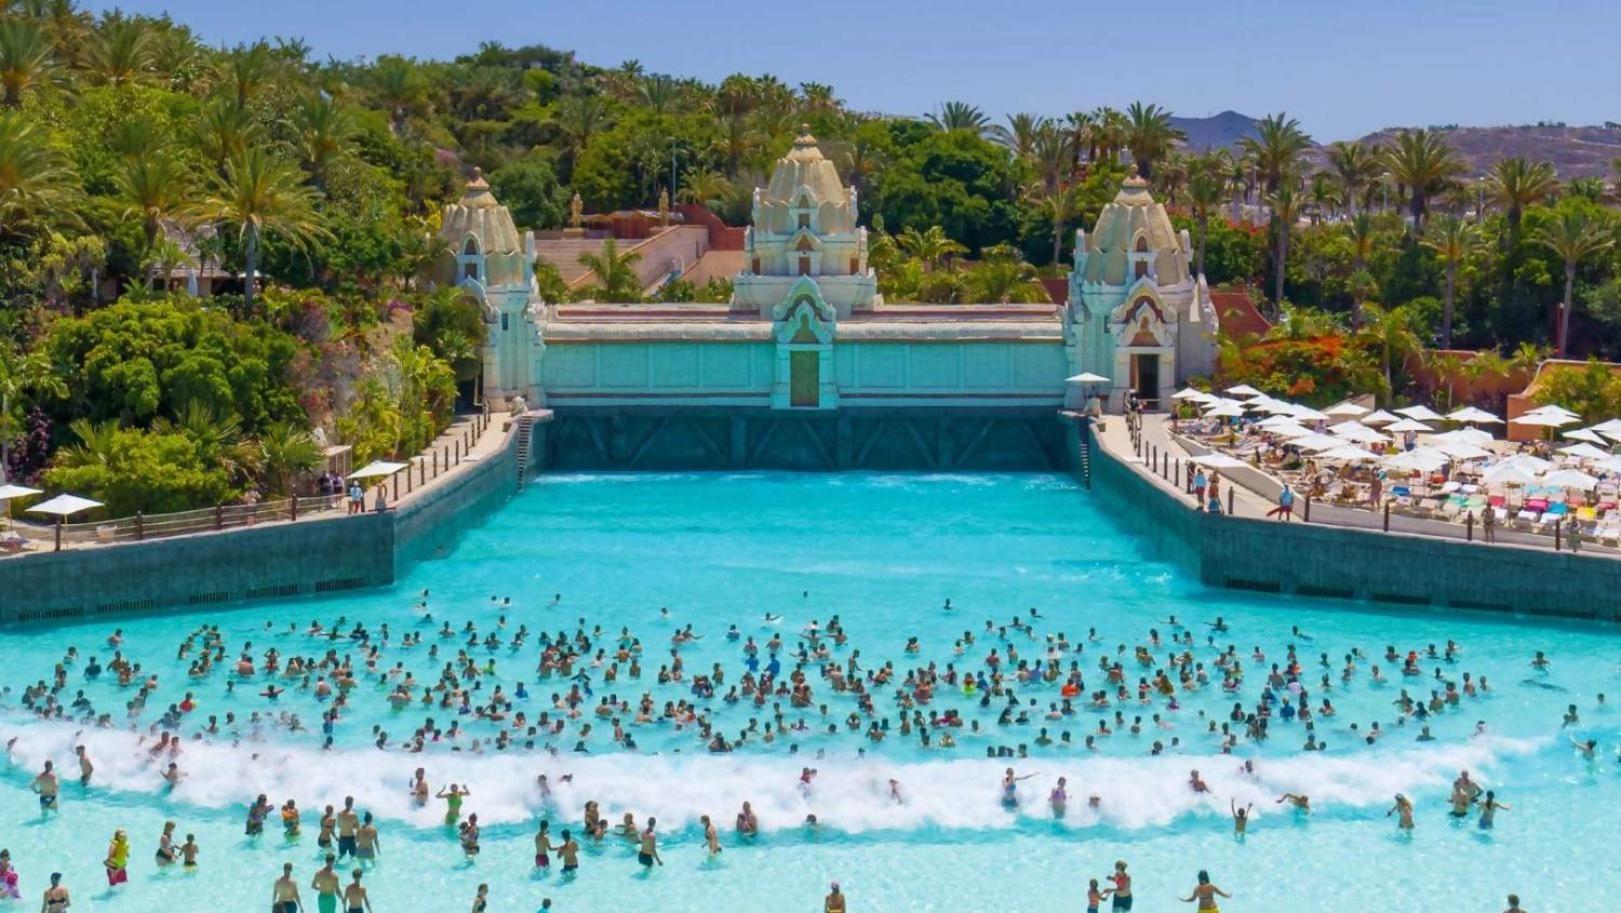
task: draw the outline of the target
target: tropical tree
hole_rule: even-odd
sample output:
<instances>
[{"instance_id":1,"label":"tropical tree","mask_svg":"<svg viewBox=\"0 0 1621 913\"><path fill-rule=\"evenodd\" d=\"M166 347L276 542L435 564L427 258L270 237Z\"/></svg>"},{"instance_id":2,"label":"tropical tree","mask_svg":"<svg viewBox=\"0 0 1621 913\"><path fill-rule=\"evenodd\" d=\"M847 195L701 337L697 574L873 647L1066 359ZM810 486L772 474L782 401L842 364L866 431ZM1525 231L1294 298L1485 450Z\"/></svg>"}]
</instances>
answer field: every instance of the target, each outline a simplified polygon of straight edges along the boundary
<instances>
[{"instance_id":1,"label":"tropical tree","mask_svg":"<svg viewBox=\"0 0 1621 913\"><path fill-rule=\"evenodd\" d=\"M20 236L37 224L49 224L70 219L69 204L79 196L79 186L64 154L50 144L45 132L37 122L26 119L20 112L0 112L0 236Z\"/></svg>"},{"instance_id":2,"label":"tropical tree","mask_svg":"<svg viewBox=\"0 0 1621 913\"><path fill-rule=\"evenodd\" d=\"M1070 222L1081 214L1083 202L1078 184L1061 184L1051 190L1036 184L1027 197L1036 210L1052 227L1052 263L1056 264L1061 262L1063 240Z\"/></svg>"},{"instance_id":3,"label":"tropical tree","mask_svg":"<svg viewBox=\"0 0 1621 913\"><path fill-rule=\"evenodd\" d=\"M1415 232L1421 232L1431 198L1445 190L1464 170L1464 164L1440 132L1422 129L1400 131L1391 145L1385 149L1383 159L1395 182L1407 191L1409 202L1409 211Z\"/></svg>"},{"instance_id":4,"label":"tropical tree","mask_svg":"<svg viewBox=\"0 0 1621 913\"><path fill-rule=\"evenodd\" d=\"M992 126L988 132L995 140L1006 147L1016 156L1022 158L1031 158L1037 135L1049 125L1049 120L1039 115L1024 112L1009 114L1007 126Z\"/></svg>"},{"instance_id":5,"label":"tropical tree","mask_svg":"<svg viewBox=\"0 0 1621 913\"><path fill-rule=\"evenodd\" d=\"M1283 111L1263 118L1256 124L1254 136L1245 136L1240 142L1240 148L1250 157L1261 179L1263 192L1270 194L1278 190L1288 177L1297 172L1300 158L1311 145L1311 138L1300 127L1298 120Z\"/></svg>"},{"instance_id":6,"label":"tropical tree","mask_svg":"<svg viewBox=\"0 0 1621 913\"><path fill-rule=\"evenodd\" d=\"M1353 329L1360 326L1362 317L1361 310L1367 291L1373 284L1371 275L1367 272L1367 265L1374 246L1376 235L1373 219L1364 211L1358 214L1344 224L1344 231L1352 251L1352 260L1350 280L1352 296L1351 325Z\"/></svg>"},{"instance_id":7,"label":"tropical tree","mask_svg":"<svg viewBox=\"0 0 1621 913\"><path fill-rule=\"evenodd\" d=\"M1154 164L1165 156L1176 142L1185 139L1185 133L1171 125L1171 112L1153 104L1145 105L1139 101L1131 103L1126 112L1127 124L1124 139L1125 145L1130 151L1141 177L1146 180L1152 179Z\"/></svg>"},{"instance_id":8,"label":"tropical tree","mask_svg":"<svg viewBox=\"0 0 1621 913\"><path fill-rule=\"evenodd\" d=\"M580 93L568 96L559 102L555 117L557 126L564 140L564 147L571 161L576 160L580 153L598 132L607 128L608 124L607 110L600 96Z\"/></svg>"},{"instance_id":9,"label":"tropical tree","mask_svg":"<svg viewBox=\"0 0 1621 913\"><path fill-rule=\"evenodd\" d=\"M1376 184L1381 167L1378 154L1373 148L1359 141L1339 141L1331 144L1328 149L1329 172L1339 189L1341 198L1351 215L1355 216L1361 208L1367 208L1365 197Z\"/></svg>"},{"instance_id":10,"label":"tropical tree","mask_svg":"<svg viewBox=\"0 0 1621 913\"><path fill-rule=\"evenodd\" d=\"M1613 246L1615 242L1614 233L1598 219L1589 215L1585 209L1560 207L1549 220L1537 227L1532 237L1535 242L1547 248L1564 262L1564 289L1562 306L1557 318L1556 355L1562 359L1567 353L1570 314L1573 306L1573 289L1578 265L1581 261Z\"/></svg>"},{"instance_id":11,"label":"tropical tree","mask_svg":"<svg viewBox=\"0 0 1621 913\"><path fill-rule=\"evenodd\" d=\"M923 264L925 272L932 270L945 258L968 252L966 247L948 236L940 226L934 225L921 232L914 227L908 227L896 237L897 244L909 255L917 259Z\"/></svg>"},{"instance_id":12,"label":"tropical tree","mask_svg":"<svg viewBox=\"0 0 1621 913\"><path fill-rule=\"evenodd\" d=\"M8 15L0 19L0 87L3 91L3 102L6 107L16 108L22 104L23 96L27 90L52 77L56 70L53 54L53 42L39 23L27 17L16 15Z\"/></svg>"},{"instance_id":13,"label":"tropical tree","mask_svg":"<svg viewBox=\"0 0 1621 913\"><path fill-rule=\"evenodd\" d=\"M1187 189L1189 205L1192 211L1196 227L1195 250L1195 275L1203 275L1209 219L1211 214L1219 209L1225 198L1226 188L1221 162L1214 155L1196 159L1190 164Z\"/></svg>"},{"instance_id":14,"label":"tropical tree","mask_svg":"<svg viewBox=\"0 0 1621 913\"><path fill-rule=\"evenodd\" d=\"M993 129L990 119L979 107L965 102L955 101L947 101L942 104L937 112L926 115L927 121L939 130L946 131L964 130L979 135L989 134Z\"/></svg>"},{"instance_id":15,"label":"tropical tree","mask_svg":"<svg viewBox=\"0 0 1621 913\"><path fill-rule=\"evenodd\" d=\"M1422 343L1413 328L1414 321L1411 312L1404 306L1385 309L1368 302L1364 307L1364 322L1359 334L1380 353L1381 370L1387 390L1393 390L1393 364L1395 360L1422 349Z\"/></svg>"},{"instance_id":16,"label":"tropical tree","mask_svg":"<svg viewBox=\"0 0 1621 913\"><path fill-rule=\"evenodd\" d=\"M166 154L155 152L124 160L122 169L116 176L119 193L125 204L125 215L140 220L148 251L155 244L165 221L174 219L187 211L191 197L191 184L188 170Z\"/></svg>"},{"instance_id":17,"label":"tropical tree","mask_svg":"<svg viewBox=\"0 0 1621 913\"><path fill-rule=\"evenodd\" d=\"M1293 181L1289 181L1279 185L1265 200L1272 211L1271 224L1273 234L1275 275L1274 308L1281 312L1284 294L1286 266L1293 225L1298 220L1303 197Z\"/></svg>"},{"instance_id":18,"label":"tropical tree","mask_svg":"<svg viewBox=\"0 0 1621 913\"><path fill-rule=\"evenodd\" d=\"M1443 352L1432 355L1428 360L1427 367L1435 383L1435 393L1442 405L1443 411L1449 411L1454 404L1454 392L1459 381L1466 379L1469 375L1467 363L1457 354L1452 352Z\"/></svg>"},{"instance_id":19,"label":"tropical tree","mask_svg":"<svg viewBox=\"0 0 1621 913\"><path fill-rule=\"evenodd\" d=\"M300 171L276 160L264 149L255 146L227 164L223 175L213 177L209 191L192 211L199 218L234 228L241 247L244 266L244 308L252 312L261 246L265 238L274 236L296 247L303 246L316 237L325 234L315 209L313 192L304 184Z\"/></svg>"},{"instance_id":20,"label":"tropical tree","mask_svg":"<svg viewBox=\"0 0 1621 913\"><path fill-rule=\"evenodd\" d=\"M620 252L615 239L607 238L597 253L583 252L577 260L597 278L592 290L598 300L613 302L636 302L641 300L642 284L634 268L641 258L641 253L633 251Z\"/></svg>"},{"instance_id":21,"label":"tropical tree","mask_svg":"<svg viewBox=\"0 0 1621 913\"><path fill-rule=\"evenodd\" d=\"M1425 231L1420 243L1435 252L1445 271L1445 279L1440 349L1451 349L1457 274L1460 265L1479 249L1480 241L1478 226L1450 214L1443 214L1432 221Z\"/></svg>"},{"instance_id":22,"label":"tropical tree","mask_svg":"<svg viewBox=\"0 0 1621 913\"><path fill-rule=\"evenodd\" d=\"M309 430L291 422L278 422L266 429L256 440L259 480L271 497L293 494L295 480L300 476L312 472L321 465L324 458L322 449Z\"/></svg>"},{"instance_id":23,"label":"tropical tree","mask_svg":"<svg viewBox=\"0 0 1621 913\"><path fill-rule=\"evenodd\" d=\"M324 92L311 92L301 97L295 116L295 125L298 131L300 150L316 187L325 189L328 167L346 148L357 129L352 115L330 95Z\"/></svg>"},{"instance_id":24,"label":"tropical tree","mask_svg":"<svg viewBox=\"0 0 1621 913\"><path fill-rule=\"evenodd\" d=\"M1525 208L1546 199L1556 191L1558 184L1552 164L1540 161L1534 162L1521 157L1511 157L1496 161L1487 177L1487 192L1490 200L1504 212L1511 240L1517 238Z\"/></svg>"},{"instance_id":25,"label":"tropical tree","mask_svg":"<svg viewBox=\"0 0 1621 913\"><path fill-rule=\"evenodd\" d=\"M137 19L119 18L106 20L97 31L91 46L91 66L99 79L111 85L124 85L145 80L154 70L155 44L152 33L144 22Z\"/></svg>"}]
</instances>

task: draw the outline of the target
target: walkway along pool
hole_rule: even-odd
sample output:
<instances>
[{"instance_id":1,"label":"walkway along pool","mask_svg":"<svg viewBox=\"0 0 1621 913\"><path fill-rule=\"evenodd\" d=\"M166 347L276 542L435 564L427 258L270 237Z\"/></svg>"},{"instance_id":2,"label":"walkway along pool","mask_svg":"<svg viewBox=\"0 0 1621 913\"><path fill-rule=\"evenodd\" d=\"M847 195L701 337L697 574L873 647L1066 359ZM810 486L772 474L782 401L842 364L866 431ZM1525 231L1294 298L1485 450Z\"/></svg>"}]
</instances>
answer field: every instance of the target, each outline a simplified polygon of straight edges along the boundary
<instances>
[{"instance_id":1,"label":"walkway along pool","mask_svg":"<svg viewBox=\"0 0 1621 913\"><path fill-rule=\"evenodd\" d=\"M414 565L392 587L163 615L3 628L4 738L14 739L0 794L0 844L9 847L29 903L57 870L82 902L135 912L262 904L284 860L306 886L316 866L319 808L349 795L379 819L383 851L366 876L377 910L460 908L488 881L494 909L594 910L764 904L813 910L833 879L860 909L1080 909L1087 881L1128 860L1140 909L1173 909L1201 866L1234 895L1229 910L1356 908L1494 911L1516 889L1531 909L1596 909L1614 890L1615 805L1617 720L1597 695L1617 688L1613 632L1606 626L1207 588L1134 531L1152 512L1122 525L1123 507L1056 474L761 473L557 474L540 478L439 559ZM841 671L855 654L862 676L893 663L894 679L871 687L872 715L806 662L811 706L724 699L748 671L743 643L783 637L783 675L796 668L801 630L839 618L849 642L830 651ZM532 835L540 818L578 833L588 799L609 819L657 817L665 866L645 875L624 839L584 840L578 876L534 872ZM504 751L489 742L521 710L532 726L573 683L536 675L541 631L570 638L584 626L590 695L561 733L517 731ZM323 751L322 702L302 677L227 674L247 643L252 658L351 656L358 679ZM1230 754L1218 730L1237 702L1252 711L1293 643L1321 752L1305 752L1306 724L1275 715L1263 742L1237 724ZM438 704L391 710L387 695L409 670L419 698L463 649L481 670L468 704L486 705L499 685L513 706L501 723ZM80 651L58 700L84 699L114 727L41 721L21 707L26 684L46 680L69 644ZM1005 675L1053 660L1086 684L1065 714L1058 682L1010 682L1018 702L961 687L961 673L985 674L994 647ZM416 805L406 787L420 766L436 791L454 781L472 788L461 812L480 815L483 851L468 863L438 801ZM902 729L896 696L910 669L960 677L906 714L958 711L964 725ZM1447 817L1450 784L1463 768L1510 806L1491 831ZM92 655L107 666L116 626L124 655L159 681L136 721L126 708L139 688L83 676ZM711 755L696 724L632 723L644 691L659 717L666 702L693 701L735 750ZM302 835L243 836L245 807L258 793L303 809ZM1467 673L1490 688L1422 721L1393 707L1403 689L1421 702ZM1186 649L1209 683L1138 701L1137 686ZM165 819L203 847L198 871L156 867L151 856ZM186 740L178 755L151 754L149 728L189 691L197 703L176 729ZM114 828L126 829L134 848L128 884L108 891L101 863ZM177 647L203 625L218 625L225 667L190 677L204 638L182 659ZM43 818L28 785L47 759L65 772L60 810ZM623 630L640 645L641 678L604 681ZM684 680L659 683L675 633L690 624L698 639L679 645ZM1417 829L1405 836L1385 814L1398 791L1415 800ZM726 675L711 699L693 695L691 679L720 663ZM401 748L429 716L442 734L419 754ZM77 785L73 745L84 744L97 769L88 789ZM1219 660L1229 645L1248 676L1225 691ZM1247 839L1234 838L1228 802L1255 806ZM708 857L697 821L706 813L718 824L723 854ZM760 819L757 837L736 835L733 820L746 800ZM1311 795L1312 814L1287 812L1273 800L1285 792ZM999 780L1009 765L1022 777L1014 807L1003 804ZM1128 697L1117 697L1098 661L1120 661ZM358 622L379 650L374 672L350 632ZM1065 776L1070 803L1057 820L1046 795ZM1578 758L1567 737L1599 740L1597 761ZM1188 626L1193 645L1173 648L1172 615ZM1419 651L1417 676L1384 656ZM594 708L609 695L632 706L601 718ZM313 620L346 633L335 640L306 634ZM613 740L613 715L637 743L634 751ZM184 776L168 791L160 775L172 759ZM1199 769L1211 792L1188 788L1189 770ZM1458 642L1454 662L1423 654ZM1542 672L1529 664L1538 649L1553 659ZM289 690L274 701L261 695L270 682ZM194 740L214 716L218 733Z\"/></svg>"}]
</instances>

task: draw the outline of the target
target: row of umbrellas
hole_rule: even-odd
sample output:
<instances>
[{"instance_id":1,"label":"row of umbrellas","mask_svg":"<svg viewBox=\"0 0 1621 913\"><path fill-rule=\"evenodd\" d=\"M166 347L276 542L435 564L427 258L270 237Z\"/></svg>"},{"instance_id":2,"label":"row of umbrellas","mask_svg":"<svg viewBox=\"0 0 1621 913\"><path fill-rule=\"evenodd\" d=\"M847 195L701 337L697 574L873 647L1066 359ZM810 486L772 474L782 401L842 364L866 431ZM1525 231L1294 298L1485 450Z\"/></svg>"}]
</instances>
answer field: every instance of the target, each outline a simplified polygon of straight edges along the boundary
<instances>
[{"instance_id":1,"label":"row of umbrellas","mask_svg":"<svg viewBox=\"0 0 1621 913\"><path fill-rule=\"evenodd\" d=\"M1395 434L1435 431L1428 422L1447 421L1468 425L1503 424L1502 418L1471 405L1443 415L1421 404L1387 412L1347 402L1319 410L1270 397L1247 384L1226 389L1226 397L1187 387L1172 398L1198 403L1207 417L1240 417L1252 412L1267 414L1256 426L1321 459L1358 462L1377 462L1390 469L1431 473L1453 461L1485 460L1497 455L1485 446L1493 439L1490 433L1474 426L1431 435L1421 447L1384 457L1363 445L1386 445ZM1483 479L1489 484L1533 484L1541 474L1541 484L1591 490L1599 479L1576 468L1560 467L1534 456L1516 455L1490 466ZM1595 464L1598 471L1621 472L1621 458L1598 446L1621 440L1621 418L1562 433L1576 442L1560 448L1562 456ZM1509 420L1513 423L1554 428L1580 422L1580 417L1570 410L1550 404ZM1231 468L1245 464L1229 456L1211 453L1194 461L1210 468ZM1336 418L1343 419L1321 431L1306 427L1303 422L1321 423Z\"/></svg>"}]
</instances>

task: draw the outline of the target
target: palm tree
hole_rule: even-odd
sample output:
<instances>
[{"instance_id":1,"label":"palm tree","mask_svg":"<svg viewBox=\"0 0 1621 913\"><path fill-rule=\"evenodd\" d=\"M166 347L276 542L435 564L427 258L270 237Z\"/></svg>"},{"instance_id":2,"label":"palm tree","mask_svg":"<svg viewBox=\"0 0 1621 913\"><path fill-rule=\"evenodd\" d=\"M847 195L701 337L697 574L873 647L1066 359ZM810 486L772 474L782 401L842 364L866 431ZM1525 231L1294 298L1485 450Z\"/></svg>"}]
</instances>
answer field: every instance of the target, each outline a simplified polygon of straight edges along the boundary
<instances>
[{"instance_id":1,"label":"palm tree","mask_svg":"<svg viewBox=\"0 0 1621 913\"><path fill-rule=\"evenodd\" d=\"M992 129L989 117L977 106L965 102L955 101L947 101L942 104L937 112L926 115L927 121L939 130L945 131L964 130L983 136Z\"/></svg>"},{"instance_id":2,"label":"palm tree","mask_svg":"<svg viewBox=\"0 0 1621 913\"><path fill-rule=\"evenodd\" d=\"M125 204L125 215L140 219L148 251L156 243L164 222L186 212L190 204L191 189L188 170L172 158L161 153L148 153L124 161L122 170L115 176L120 194Z\"/></svg>"},{"instance_id":3,"label":"palm tree","mask_svg":"<svg viewBox=\"0 0 1621 913\"><path fill-rule=\"evenodd\" d=\"M1266 199L1272 213L1271 223L1274 235L1275 267L1275 282L1274 307L1280 314L1283 304L1287 258L1293 225L1298 219L1303 198L1292 180L1279 185Z\"/></svg>"},{"instance_id":4,"label":"palm tree","mask_svg":"<svg viewBox=\"0 0 1621 913\"><path fill-rule=\"evenodd\" d=\"M1577 268L1581 261L1614 245L1615 239L1602 223L1589 217L1585 210L1561 208L1548 222L1539 225L1533 235L1533 240L1550 250L1563 261L1565 282L1562 307L1557 319L1556 356L1562 358L1567 354L1569 323L1573 302L1573 289Z\"/></svg>"},{"instance_id":5,"label":"palm tree","mask_svg":"<svg viewBox=\"0 0 1621 913\"><path fill-rule=\"evenodd\" d=\"M183 434L192 439L203 459L221 468L234 480L251 476L259 469L261 452L246 436L240 418L232 413L218 411L206 402L196 399L188 399L178 408L174 419L160 418L153 422L153 430L162 433Z\"/></svg>"},{"instance_id":6,"label":"palm tree","mask_svg":"<svg viewBox=\"0 0 1621 913\"><path fill-rule=\"evenodd\" d=\"M262 40L244 47L239 47L230 53L224 65L228 85L233 89L237 106L246 106L253 97L271 81L276 62L269 45Z\"/></svg>"},{"instance_id":7,"label":"palm tree","mask_svg":"<svg viewBox=\"0 0 1621 913\"><path fill-rule=\"evenodd\" d=\"M1457 383L1469 376L1468 365L1457 353L1443 352L1429 357L1427 366L1435 382L1435 392L1444 404L1442 410L1450 410L1454 404L1454 393Z\"/></svg>"},{"instance_id":8,"label":"palm tree","mask_svg":"<svg viewBox=\"0 0 1621 913\"><path fill-rule=\"evenodd\" d=\"M1007 243L984 248L982 261L969 271L965 278L968 300L998 303L1030 303L1047 300L1045 291L1036 280L1036 269L1024 260L1017 249Z\"/></svg>"},{"instance_id":9,"label":"palm tree","mask_svg":"<svg viewBox=\"0 0 1621 913\"><path fill-rule=\"evenodd\" d=\"M323 456L321 448L309 431L291 422L282 422L271 425L257 440L260 475L269 495L274 496L291 494L295 478L310 472L322 464Z\"/></svg>"},{"instance_id":10,"label":"palm tree","mask_svg":"<svg viewBox=\"0 0 1621 913\"><path fill-rule=\"evenodd\" d=\"M836 96L834 88L830 85L814 82L802 82L799 86L799 93L801 100L801 110L807 113L815 114L835 112L841 103Z\"/></svg>"},{"instance_id":11,"label":"palm tree","mask_svg":"<svg viewBox=\"0 0 1621 913\"><path fill-rule=\"evenodd\" d=\"M1018 158L1031 158L1038 133L1049 125L1049 120L1043 116L1021 112L1008 115L1008 126L994 126L990 128L990 135L999 143L1006 147Z\"/></svg>"},{"instance_id":12,"label":"palm tree","mask_svg":"<svg viewBox=\"0 0 1621 913\"><path fill-rule=\"evenodd\" d=\"M53 43L41 26L30 18L9 15L0 19L0 86L3 90L3 102L5 106L14 108L21 105L24 91L50 78L54 72Z\"/></svg>"},{"instance_id":13,"label":"palm tree","mask_svg":"<svg viewBox=\"0 0 1621 913\"><path fill-rule=\"evenodd\" d=\"M125 85L143 80L152 72L155 58L155 43L151 32L143 21L136 19L118 18L103 22L91 46L91 59L93 70L99 79L111 85Z\"/></svg>"},{"instance_id":14,"label":"palm tree","mask_svg":"<svg viewBox=\"0 0 1621 913\"><path fill-rule=\"evenodd\" d=\"M248 150L227 164L223 175L213 177L210 191L193 209L198 218L234 227L242 247L244 263L244 309L252 311L261 244L267 236L276 236L296 246L302 246L324 233L315 210L313 192L305 185L301 171L273 158L260 146Z\"/></svg>"},{"instance_id":15,"label":"palm tree","mask_svg":"<svg viewBox=\"0 0 1621 913\"><path fill-rule=\"evenodd\" d=\"M1094 150L1092 142L1092 134L1094 123L1093 116L1086 112L1075 111L1065 116L1064 127L1070 138L1071 150L1075 158L1073 165L1075 171L1079 172L1083 159L1089 161Z\"/></svg>"},{"instance_id":16,"label":"palm tree","mask_svg":"<svg viewBox=\"0 0 1621 913\"><path fill-rule=\"evenodd\" d=\"M562 99L557 106L556 123L562 135L567 153L571 162L576 160L592 137L607 126L607 110L600 96L587 94L573 94Z\"/></svg>"},{"instance_id":17,"label":"palm tree","mask_svg":"<svg viewBox=\"0 0 1621 913\"><path fill-rule=\"evenodd\" d=\"M1386 309L1370 303L1364 305L1365 321L1361 331L1365 339L1380 351L1383 376L1387 390L1393 389L1392 369L1394 358L1405 356L1420 349L1423 345L1412 328L1412 316L1405 306Z\"/></svg>"},{"instance_id":18,"label":"palm tree","mask_svg":"<svg viewBox=\"0 0 1621 913\"><path fill-rule=\"evenodd\" d=\"M217 171L223 171L228 162L241 157L258 137L258 129L249 110L228 96L219 96L203 107L193 128L193 134L200 149L214 165Z\"/></svg>"},{"instance_id":19,"label":"palm tree","mask_svg":"<svg viewBox=\"0 0 1621 913\"><path fill-rule=\"evenodd\" d=\"M1395 182L1406 190L1409 197L1409 209L1415 232L1422 232L1430 198L1440 193L1463 172L1465 166L1440 132L1422 129L1400 131L1392 145L1384 150L1383 159Z\"/></svg>"},{"instance_id":20,"label":"palm tree","mask_svg":"<svg viewBox=\"0 0 1621 913\"><path fill-rule=\"evenodd\" d=\"M423 107L427 94L426 82L415 62L397 55L386 55L378 58L371 70L374 94L379 105L389 112L390 128L395 136L403 135L409 123L409 118Z\"/></svg>"},{"instance_id":21,"label":"palm tree","mask_svg":"<svg viewBox=\"0 0 1621 913\"><path fill-rule=\"evenodd\" d=\"M1478 250L1480 240L1478 227L1451 214L1444 214L1437 217L1426 230L1421 243L1435 252L1445 268L1445 282L1440 349L1450 349L1451 345L1457 272L1460 264Z\"/></svg>"},{"instance_id":22,"label":"palm tree","mask_svg":"<svg viewBox=\"0 0 1621 913\"><path fill-rule=\"evenodd\" d=\"M600 301L624 303L641 301L642 284L633 267L641 260L641 253L633 251L620 253L615 239L607 238L598 253L582 253L577 261L595 275L597 281L592 292Z\"/></svg>"},{"instance_id":23,"label":"palm tree","mask_svg":"<svg viewBox=\"0 0 1621 913\"><path fill-rule=\"evenodd\" d=\"M301 97L295 116L301 149L316 187L324 189L328 167L344 150L357 129L353 117L347 109L339 105L332 96L324 92L314 92Z\"/></svg>"},{"instance_id":24,"label":"palm tree","mask_svg":"<svg viewBox=\"0 0 1621 913\"><path fill-rule=\"evenodd\" d=\"M1311 145L1311 137L1301 130L1298 120L1282 112L1264 117L1256 123L1254 136L1244 136L1239 145L1253 160L1257 171L1263 180L1262 187L1265 193L1270 194L1276 191L1289 175L1295 172L1301 156Z\"/></svg>"},{"instance_id":25,"label":"palm tree","mask_svg":"<svg viewBox=\"0 0 1621 913\"><path fill-rule=\"evenodd\" d=\"M42 127L19 112L0 111L0 235L19 235L33 224L67 220L73 217L69 206L79 195L79 185L64 153L52 145Z\"/></svg>"},{"instance_id":26,"label":"palm tree","mask_svg":"<svg viewBox=\"0 0 1621 913\"><path fill-rule=\"evenodd\" d=\"M1582 198L1596 204L1603 203L1607 192L1603 179L1598 177L1572 178L1566 182L1564 190L1567 195Z\"/></svg>"},{"instance_id":27,"label":"palm tree","mask_svg":"<svg viewBox=\"0 0 1621 913\"><path fill-rule=\"evenodd\" d=\"M683 96L683 88L674 78L667 75L656 75L642 80L638 87L638 95L642 104L655 114L663 115L674 111Z\"/></svg>"},{"instance_id":28,"label":"palm tree","mask_svg":"<svg viewBox=\"0 0 1621 913\"><path fill-rule=\"evenodd\" d=\"M1525 208L1551 196L1559 186L1551 163L1541 161L1533 162L1521 157L1511 157L1500 160L1494 164L1487 178L1487 190L1489 198L1504 211L1510 238L1517 238Z\"/></svg>"},{"instance_id":29,"label":"palm tree","mask_svg":"<svg viewBox=\"0 0 1621 913\"><path fill-rule=\"evenodd\" d=\"M1133 102L1126 111L1127 124L1124 139L1135 161L1140 176L1145 180L1151 180L1154 163L1165 156L1176 142L1185 139L1185 133L1171 125L1171 112L1153 104L1144 105L1140 102Z\"/></svg>"},{"instance_id":30,"label":"palm tree","mask_svg":"<svg viewBox=\"0 0 1621 913\"><path fill-rule=\"evenodd\" d=\"M1374 220L1364 211L1345 223L1345 233L1353 251L1351 278L1352 301L1351 324L1353 330L1361 325L1362 315L1361 311L1367 288L1371 283L1371 277L1367 272L1367 263L1373 249L1375 238Z\"/></svg>"},{"instance_id":31,"label":"palm tree","mask_svg":"<svg viewBox=\"0 0 1621 913\"><path fill-rule=\"evenodd\" d=\"M1375 184L1380 168L1377 151L1360 141L1338 141L1330 145L1328 155L1330 172L1341 193L1342 200L1352 216L1357 215L1359 202L1364 202L1364 197Z\"/></svg>"},{"instance_id":32,"label":"palm tree","mask_svg":"<svg viewBox=\"0 0 1621 913\"><path fill-rule=\"evenodd\" d=\"M935 225L920 233L915 227L908 227L896 237L896 242L906 253L922 262L925 272L930 271L947 257L963 253L967 250L963 245L947 236L940 225Z\"/></svg>"},{"instance_id":33,"label":"palm tree","mask_svg":"<svg viewBox=\"0 0 1621 913\"><path fill-rule=\"evenodd\" d=\"M1068 223L1080 214L1081 204L1079 184L1060 184L1051 190L1039 185L1034 186L1027 196L1038 212L1052 227L1052 264L1061 263L1063 239L1067 231Z\"/></svg>"},{"instance_id":34,"label":"palm tree","mask_svg":"<svg viewBox=\"0 0 1621 913\"><path fill-rule=\"evenodd\" d=\"M1204 273L1207 233L1210 216L1221 206L1225 197L1226 187L1219 160L1212 156L1205 156L1194 160L1190 166L1187 189L1189 205L1192 210L1196 226L1195 253L1195 275L1201 277Z\"/></svg>"},{"instance_id":35,"label":"palm tree","mask_svg":"<svg viewBox=\"0 0 1621 913\"><path fill-rule=\"evenodd\" d=\"M1053 191L1074 173L1074 155L1071 135L1053 122L1045 121L1040 127L1033 138L1029 158L1035 166L1044 187L1049 191Z\"/></svg>"}]
</instances>

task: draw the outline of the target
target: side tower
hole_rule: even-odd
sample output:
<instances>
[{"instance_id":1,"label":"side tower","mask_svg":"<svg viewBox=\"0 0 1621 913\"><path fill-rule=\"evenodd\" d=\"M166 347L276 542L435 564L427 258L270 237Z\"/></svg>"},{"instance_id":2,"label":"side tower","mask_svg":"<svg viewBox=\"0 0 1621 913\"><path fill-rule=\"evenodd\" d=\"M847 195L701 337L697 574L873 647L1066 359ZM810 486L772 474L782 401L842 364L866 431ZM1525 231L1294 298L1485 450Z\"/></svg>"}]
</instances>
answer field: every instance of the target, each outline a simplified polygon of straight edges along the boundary
<instances>
[{"instance_id":1,"label":"side tower","mask_svg":"<svg viewBox=\"0 0 1621 913\"><path fill-rule=\"evenodd\" d=\"M532 232L520 235L507 208L497 203L479 169L475 169L460 201L443 207L440 235L448 251L441 255L435 278L440 282L461 287L480 302L486 326L486 340L482 351L484 396L493 407L505 408L514 397L523 396L529 405L541 405L542 390L538 380L544 312L533 277L535 250Z\"/></svg>"},{"instance_id":2,"label":"side tower","mask_svg":"<svg viewBox=\"0 0 1621 913\"><path fill-rule=\"evenodd\" d=\"M1196 280L1190 270L1191 246L1186 232L1176 233L1163 207L1152 198L1147 183L1132 171L1114 200L1104 207L1092 232L1078 231L1065 320L1065 340L1072 372L1092 372L1111 379L1108 408L1119 409L1129 391L1153 407L1165 408L1176 385L1192 375L1210 371L1215 347L1213 312L1202 277Z\"/></svg>"}]
</instances>

